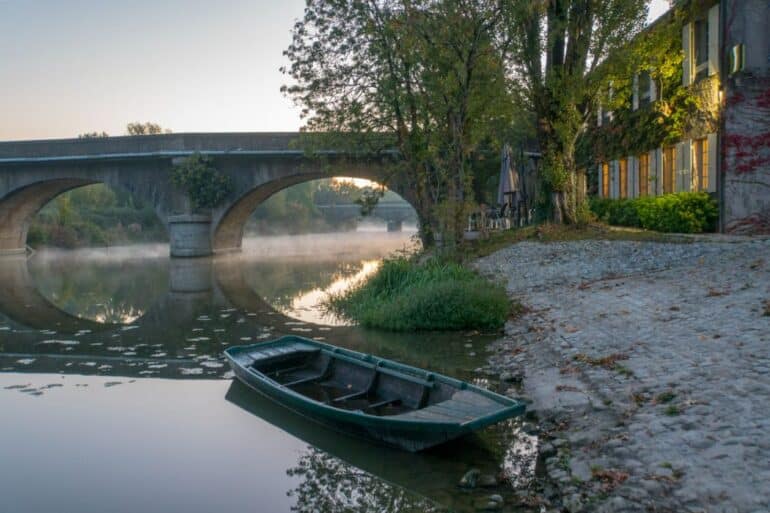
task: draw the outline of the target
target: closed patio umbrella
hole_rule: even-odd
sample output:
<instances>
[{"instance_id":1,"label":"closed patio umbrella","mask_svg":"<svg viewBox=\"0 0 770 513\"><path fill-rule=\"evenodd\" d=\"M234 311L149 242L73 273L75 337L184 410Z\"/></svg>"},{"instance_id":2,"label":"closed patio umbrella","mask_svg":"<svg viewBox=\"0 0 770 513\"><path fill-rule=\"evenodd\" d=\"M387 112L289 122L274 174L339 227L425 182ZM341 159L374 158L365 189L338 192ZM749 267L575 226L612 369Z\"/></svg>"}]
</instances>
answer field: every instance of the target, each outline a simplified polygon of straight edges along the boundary
<instances>
[{"instance_id":1,"label":"closed patio umbrella","mask_svg":"<svg viewBox=\"0 0 770 513\"><path fill-rule=\"evenodd\" d=\"M501 168L498 191L498 204L502 205L507 203L512 205L514 195L519 191L519 175L514 167L512 159L512 151L510 145L505 144L502 151L501 164Z\"/></svg>"}]
</instances>

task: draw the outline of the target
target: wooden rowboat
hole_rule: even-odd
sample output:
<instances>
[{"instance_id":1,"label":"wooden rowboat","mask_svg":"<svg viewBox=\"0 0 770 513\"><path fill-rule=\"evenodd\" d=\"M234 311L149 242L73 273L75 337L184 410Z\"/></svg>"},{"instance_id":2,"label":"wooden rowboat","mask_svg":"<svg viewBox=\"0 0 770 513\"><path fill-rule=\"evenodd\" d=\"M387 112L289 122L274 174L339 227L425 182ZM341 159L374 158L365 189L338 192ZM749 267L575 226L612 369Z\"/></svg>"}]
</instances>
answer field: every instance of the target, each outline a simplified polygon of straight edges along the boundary
<instances>
[{"instance_id":1,"label":"wooden rowboat","mask_svg":"<svg viewBox=\"0 0 770 513\"><path fill-rule=\"evenodd\" d=\"M410 451L417 451L446 442L524 412L525 406L520 402L449 377L301 337L288 336L270 342L227 348L225 354L237 378L250 387L295 412L344 432Z\"/></svg>"}]
</instances>

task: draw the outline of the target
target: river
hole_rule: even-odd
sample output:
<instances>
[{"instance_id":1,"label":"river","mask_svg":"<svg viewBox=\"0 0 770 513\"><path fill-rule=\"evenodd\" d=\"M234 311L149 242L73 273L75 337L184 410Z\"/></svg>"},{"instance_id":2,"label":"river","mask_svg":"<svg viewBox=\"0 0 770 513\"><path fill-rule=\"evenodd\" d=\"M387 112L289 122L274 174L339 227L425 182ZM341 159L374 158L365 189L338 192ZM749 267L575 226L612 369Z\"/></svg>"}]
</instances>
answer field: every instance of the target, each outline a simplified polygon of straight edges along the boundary
<instances>
[{"instance_id":1,"label":"river","mask_svg":"<svg viewBox=\"0 0 770 513\"><path fill-rule=\"evenodd\" d=\"M259 397L232 380L221 354L224 348L290 334L306 336L472 381L483 386L497 387L476 371L486 360L486 346L496 334L464 333L398 334L364 329L325 313L318 303L326 294L343 290L365 278L387 254L410 247L412 233L361 232L341 234L246 239L243 253L209 259L168 259L166 245L68 251L43 251L30 258L3 258L0 264L0 513L236 512L287 512L474 511L490 494L500 493L510 505L515 494L533 480L535 440L522 432L519 421L502 422L475 435L420 454L410 454L373 445L326 430ZM467 492L458 488L458 480L470 468L505 478L498 487Z\"/></svg>"}]
</instances>

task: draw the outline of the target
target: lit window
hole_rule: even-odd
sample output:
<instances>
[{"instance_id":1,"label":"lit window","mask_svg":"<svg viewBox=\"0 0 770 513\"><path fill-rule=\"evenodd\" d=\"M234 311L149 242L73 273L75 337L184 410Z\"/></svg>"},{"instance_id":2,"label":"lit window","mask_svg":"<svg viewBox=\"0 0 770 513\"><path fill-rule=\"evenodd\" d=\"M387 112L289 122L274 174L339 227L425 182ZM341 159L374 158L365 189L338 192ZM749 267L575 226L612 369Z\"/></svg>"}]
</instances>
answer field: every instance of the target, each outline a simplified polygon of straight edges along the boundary
<instances>
[{"instance_id":1,"label":"lit window","mask_svg":"<svg viewBox=\"0 0 770 513\"><path fill-rule=\"evenodd\" d=\"M639 196L647 196L649 193L649 154L643 154L638 157L639 169Z\"/></svg>"},{"instance_id":2,"label":"lit window","mask_svg":"<svg viewBox=\"0 0 770 513\"><path fill-rule=\"evenodd\" d=\"M675 166L676 152L675 147L663 148L663 193L666 194L675 192L674 189Z\"/></svg>"},{"instance_id":3,"label":"lit window","mask_svg":"<svg viewBox=\"0 0 770 513\"><path fill-rule=\"evenodd\" d=\"M607 198L610 196L610 181L609 164L605 162L606 163L602 163L602 197Z\"/></svg>"},{"instance_id":4,"label":"lit window","mask_svg":"<svg viewBox=\"0 0 770 513\"><path fill-rule=\"evenodd\" d=\"M693 141L693 151L694 155L693 170L693 189L699 191L708 191L709 183L708 140L704 138Z\"/></svg>"}]
</instances>

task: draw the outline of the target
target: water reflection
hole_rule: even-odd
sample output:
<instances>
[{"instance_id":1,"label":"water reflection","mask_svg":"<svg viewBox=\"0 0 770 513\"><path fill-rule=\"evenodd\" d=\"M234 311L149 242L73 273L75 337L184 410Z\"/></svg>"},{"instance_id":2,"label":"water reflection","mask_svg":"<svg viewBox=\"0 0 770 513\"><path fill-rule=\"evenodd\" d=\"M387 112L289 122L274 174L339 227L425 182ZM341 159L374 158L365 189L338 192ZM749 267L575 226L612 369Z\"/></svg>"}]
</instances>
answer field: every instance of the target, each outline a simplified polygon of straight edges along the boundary
<instances>
[{"instance_id":1,"label":"water reflection","mask_svg":"<svg viewBox=\"0 0 770 513\"><path fill-rule=\"evenodd\" d=\"M257 426L256 416L290 435L294 442L276 446L254 439L246 450L257 457L265 450L281 460L273 471L282 475L282 497L289 491L293 511L353 512L474 510L485 494L502 493L510 505L514 500L509 482L526 487L532 474L534 441L510 422L485 430L478 436L417 455L381 448L331 432L255 395L237 383L228 384L225 403L221 379L231 376L221 356L223 348L288 334L299 334L492 386L474 373L484 362L486 344L496 334L460 333L397 334L367 330L323 316L314 303L326 292L342 290L372 271L384 255L407 244L408 238L395 234L388 244L366 249L366 240L355 239L346 244L335 236L313 240L268 239L241 255L213 259L167 260L163 248L135 248L125 252L78 252L26 259L0 259L0 371L6 372L0 399L18 405L19 410L35 408L19 398L69 412L77 401L74 395L65 407L54 398L69 393L57 381L95 392L88 384L99 384L99 389L120 390L114 397L142 415L171 419L155 399L156 413L142 413L150 386L160 395L173 392L174 402L189 396L191 410L179 414L179 420L192 415L201 426L217 421L202 419L226 414L218 403L234 404ZM497 489L464 493L455 486L460 477L471 467L508 479ZM37 413L41 425L60 425L62 419L41 408ZM230 438L231 424L222 422L225 427L211 428L216 437ZM168 456L184 462L188 451L182 444ZM115 436L133 440L135 436L115 424ZM158 427L147 427L149 438L164 438ZM127 498L121 505L122 510L140 510ZM83 463L87 471L100 476L98 466ZM142 475L141 463L125 469ZM20 419L14 425L22 434L25 423ZM68 421L74 433L80 428L76 421ZM96 411L82 414L85 420L97 415ZM101 400L108 405L111 398L100 393ZM184 494L185 485L169 493ZM172 378L177 381L140 379L147 378ZM5 447L0 436L0 456ZM91 428L84 420L84 433Z\"/></svg>"},{"instance_id":2,"label":"water reflection","mask_svg":"<svg viewBox=\"0 0 770 513\"><path fill-rule=\"evenodd\" d=\"M355 238L346 246L335 236L290 244L286 238L269 238L260 245L260 250L223 258L168 260L156 246L145 251L74 252L50 255L42 254L28 261L18 258L0 260L0 282L5 287L0 302L0 370L8 371L100 374L133 377L170 377L175 378L222 377L228 374L220 353L229 345L254 342L284 334L299 334L459 376L466 376L482 363L484 342L494 337L475 334L397 334L366 330L325 315L316 304L327 292L336 292L355 283L374 270L383 254L403 248L409 241L408 236L378 234L379 246L362 250L365 240Z\"/></svg>"}]
</instances>

